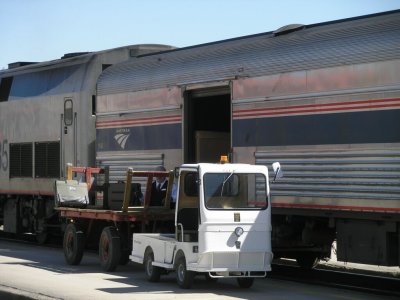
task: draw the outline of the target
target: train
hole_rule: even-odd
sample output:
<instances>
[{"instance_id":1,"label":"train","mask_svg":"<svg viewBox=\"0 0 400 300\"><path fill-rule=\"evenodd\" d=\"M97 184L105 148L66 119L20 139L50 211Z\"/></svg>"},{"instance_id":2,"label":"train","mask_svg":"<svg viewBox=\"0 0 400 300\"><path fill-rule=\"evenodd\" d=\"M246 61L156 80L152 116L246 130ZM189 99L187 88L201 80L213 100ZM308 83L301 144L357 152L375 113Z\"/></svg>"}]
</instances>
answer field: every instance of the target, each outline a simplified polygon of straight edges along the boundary
<instances>
[{"instance_id":1,"label":"train","mask_svg":"<svg viewBox=\"0 0 400 300\"><path fill-rule=\"evenodd\" d=\"M9 64L9 69L0 71L0 199L1 223L4 231L17 234L29 232L36 234L38 241L45 240L49 232L59 229L58 213L54 210L54 178L66 178L66 163L83 166L93 166L95 162L95 154L96 86L99 75L109 66L125 60L134 59L139 55L151 52L171 49L175 48L165 45L147 44L126 46L104 51L72 53L65 54L61 59L41 63L19 62Z\"/></svg>"},{"instance_id":2,"label":"train","mask_svg":"<svg viewBox=\"0 0 400 300\"><path fill-rule=\"evenodd\" d=\"M231 162L265 165L280 161L285 177L272 182L272 246L275 257L292 258L303 268L312 268L322 259L328 259L331 254L332 242L336 242L336 254L339 261L400 267L400 10L310 25L290 24L274 31L182 48L163 45L141 45L79 55L49 62L22 66L0 72L0 217L4 231L16 233L31 231L41 238L58 225L59 219L54 207L53 180L65 177L65 163L79 166L95 166L108 169L110 183L122 182L128 168L136 170L154 170L161 165L170 170L184 163L216 162L221 154L227 154ZM93 205L102 206L102 195L96 195Z\"/></svg>"}]
</instances>

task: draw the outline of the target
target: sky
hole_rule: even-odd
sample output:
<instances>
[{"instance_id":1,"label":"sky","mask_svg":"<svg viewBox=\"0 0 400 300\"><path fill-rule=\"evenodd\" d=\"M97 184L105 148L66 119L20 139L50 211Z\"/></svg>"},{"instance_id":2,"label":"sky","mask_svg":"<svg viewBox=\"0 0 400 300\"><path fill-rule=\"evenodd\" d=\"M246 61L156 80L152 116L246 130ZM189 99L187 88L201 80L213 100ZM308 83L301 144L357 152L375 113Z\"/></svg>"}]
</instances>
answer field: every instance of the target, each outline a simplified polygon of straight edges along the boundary
<instances>
[{"instance_id":1,"label":"sky","mask_svg":"<svg viewBox=\"0 0 400 300\"><path fill-rule=\"evenodd\" d=\"M147 43L164 44L183 47L265 32L269 32L289 24L312 24L364 15L391 10L400 9L400 0L231 0L0 0L0 70L7 68L9 63L20 61L37 62L61 58L66 53L92 51L97 51L135 44Z\"/></svg>"}]
</instances>

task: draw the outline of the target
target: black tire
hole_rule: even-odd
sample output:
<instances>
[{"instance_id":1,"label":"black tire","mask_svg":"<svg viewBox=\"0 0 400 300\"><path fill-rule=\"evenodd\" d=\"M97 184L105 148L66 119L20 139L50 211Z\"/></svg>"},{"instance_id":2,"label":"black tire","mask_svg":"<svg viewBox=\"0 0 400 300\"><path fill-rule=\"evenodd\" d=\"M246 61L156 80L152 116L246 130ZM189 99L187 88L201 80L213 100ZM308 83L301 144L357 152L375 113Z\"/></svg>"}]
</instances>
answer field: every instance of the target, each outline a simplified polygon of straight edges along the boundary
<instances>
[{"instance_id":1,"label":"black tire","mask_svg":"<svg viewBox=\"0 0 400 300\"><path fill-rule=\"evenodd\" d=\"M313 253L302 253L304 254L300 254L296 259L297 263L300 267L301 269L306 270L310 270L314 268L318 265L319 261L319 258L317 254Z\"/></svg>"},{"instance_id":2,"label":"black tire","mask_svg":"<svg viewBox=\"0 0 400 300\"><path fill-rule=\"evenodd\" d=\"M100 237L99 246L99 257L101 266L103 270L107 272L111 272L115 270L119 263L121 254L120 238L116 228L112 227L105 227L102 232Z\"/></svg>"},{"instance_id":3,"label":"black tire","mask_svg":"<svg viewBox=\"0 0 400 300\"><path fill-rule=\"evenodd\" d=\"M237 282L240 288L250 288L253 284L254 282L254 278L250 277L239 277L238 279L237 277Z\"/></svg>"},{"instance_id":4,"label":"black tire","mask_svg":"<svg viewBox=\"0 0 400 300\"><path fill-rule=\"evenodd\" d=\"M83 232L77 228L76 224L71 223L67 225L64 233L63 244L64 255L66 262L70 265L77 265L81 262L84 250L85 242L85 236Z\"/></svg>"},{"instance_id":5,"label":"black tire","mask_svg":"<svg viewBox=\"0 0 400 300\"><path fill-rule=\"evenodd\" d=\"M192 271L188 271L186 267L186 260L184 256L180 256L177 260L176 265L176 279L179 286L180 287L184 289L188 289L191 287L196 273Z\"/></svg>"},{"instance_id":6,"label":"black tire","mask_svg":"<svg viewBox=\"0 0 400 300\"><path fill-rule=\"evenodd\" d=\"M145 254L144 261L143 263L147 280L151 282L158 282L160 279L162 268L153 265L154 259L154 255L152 251L153 250L147 250Z\"/></svg>"}]
</instances>

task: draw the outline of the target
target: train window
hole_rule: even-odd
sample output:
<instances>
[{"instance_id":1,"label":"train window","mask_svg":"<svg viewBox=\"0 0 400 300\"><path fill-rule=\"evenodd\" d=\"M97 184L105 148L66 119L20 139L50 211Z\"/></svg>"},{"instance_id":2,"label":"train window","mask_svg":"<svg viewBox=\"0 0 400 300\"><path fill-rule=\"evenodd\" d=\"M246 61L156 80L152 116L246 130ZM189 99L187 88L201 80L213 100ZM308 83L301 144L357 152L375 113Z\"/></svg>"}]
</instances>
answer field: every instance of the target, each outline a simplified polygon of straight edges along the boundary
<instances>
[{"instance_id":1,"label":"train window","mask_svg":"<svg viewBox=\"0 0 400 300\"><path fill-rule=\"evenodd\" d=\"M33 163L33 159L32 155L33 151L32 143L11 143L10 146L10 172L9 174L10 178L21 177L32 177L33 175L32 169Z\"/></svg>"},{"instance_id":2,"label":"train window","mask_svg":"<svg viewBox=\"0 0 400 300\"><path fill-rule=\"evenodd\" d=\"M73 104L72 99L65 99L64 106L64 122L65 126L69 126L72 125L73 121Z\"/></svg>"},{"instance_id":3,"label":"train window","mask_svg":"<svg viewBox=\"0 0 400 300\"><path fill-rule=\"evenodd\" d=\"M5 77L1 79L0 86L0 102L4 101L8 101L13 80L13 77Z\"/></svg>"},{"instance_id":4,"label":"train window","mask_svg":"<svg viewBox=\"0 0 400 300\"><path fill-rule=\"evenodd\" d=\"M111 64L102 64L102 71L103 71L109 67L113 65Z\"/></svg>"},{"instance_id":5,"label":"train window","mask_svg":"<svg viewBox=\"0 0 400 300\"><path fill-rule=\"evenodd\" d=\"M35 178L59 178L60 174L60 142L35 142Z\"/></svg>"}]
</instances>

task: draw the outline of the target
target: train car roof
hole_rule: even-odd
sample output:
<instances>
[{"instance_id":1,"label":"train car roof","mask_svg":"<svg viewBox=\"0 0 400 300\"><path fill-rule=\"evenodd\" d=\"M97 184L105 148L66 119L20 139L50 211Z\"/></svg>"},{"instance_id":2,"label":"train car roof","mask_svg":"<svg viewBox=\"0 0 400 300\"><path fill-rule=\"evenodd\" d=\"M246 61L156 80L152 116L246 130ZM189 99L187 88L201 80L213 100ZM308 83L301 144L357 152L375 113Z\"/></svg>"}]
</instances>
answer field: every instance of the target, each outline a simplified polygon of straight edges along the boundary
<instances>
[{"instance_id":1,"label":"train car roof","mask_svg":"<svg viewBox=\"0 0 400 300\"><path fill-rule=\"evenodd\" d=\"M383 13L310 25L298 25L288 26L275 31L199 45L153 54L140 56L137 60L120 63L109 68L103 72L98 81L98 95L132 92L164 87L172 85L181 85L231 79L241 77L250 77L283 73L304 70L365 63L400 58L398 47L400 43L400 9Z\"/></svg>"},{"instance_id":2,"label":"train car roof","mask_svg":"<svg viewBox=\"0 0 400 300\"><path fill-rule=\"evenodd\" d=\"M78 64L83 64L91 60L95 56L115 52L126 50L130 51L130 57L136 57L150 52L158 52L168 50L176 49L176 47L167 45L157 44L134 44L136 45L131 45L120 47L99 51L90 52L86 52L68 53L59 59L41 62L16 62L8 64L10 69L0 70L0 78L5 77L14 76L20 74L39 71L52 68L53 67L57 68L62 67L70 66Z\"/></svg>"}]
</instances>

